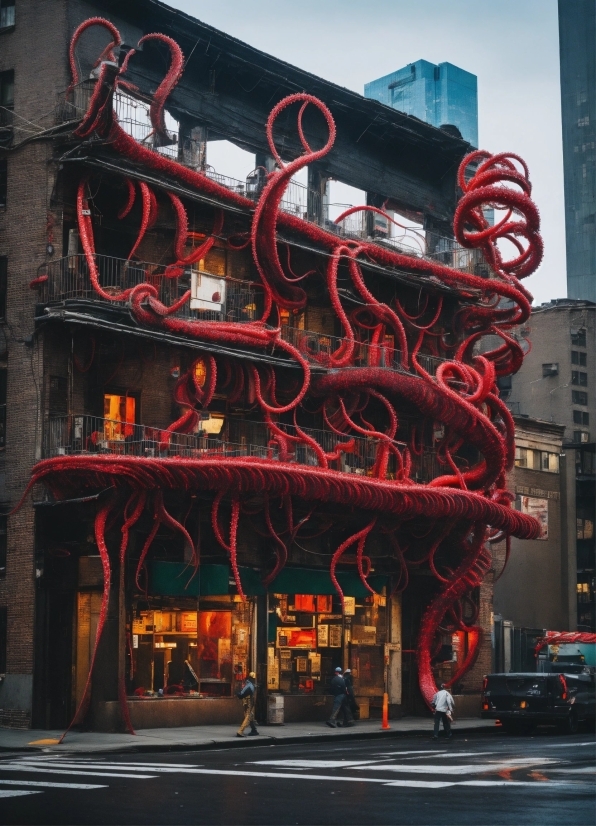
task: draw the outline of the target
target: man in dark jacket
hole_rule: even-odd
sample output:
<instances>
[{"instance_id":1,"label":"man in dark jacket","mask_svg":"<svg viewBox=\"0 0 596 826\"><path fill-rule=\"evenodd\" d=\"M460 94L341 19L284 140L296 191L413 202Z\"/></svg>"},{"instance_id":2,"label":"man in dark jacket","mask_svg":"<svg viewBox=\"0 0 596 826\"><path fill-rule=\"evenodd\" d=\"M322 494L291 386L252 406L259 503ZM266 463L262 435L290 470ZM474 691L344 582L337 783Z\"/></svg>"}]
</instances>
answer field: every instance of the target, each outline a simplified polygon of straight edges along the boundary
<instances>
[{"instance_id":1,"label":"man in dark jacket","mask_svg":"<svg viewBox=\"0 0 596 826\"><path fill-rule=\"evenodd\" d=\"M248 736L255 736L259 734L255 724L254 716L256 689L256 676L255 672L250 672L244 684L243 688L239 691L237 695L242 701L244 712L244 718L240 727L237 733L237 737L244 737L244 730L249 724L251 729Z\"/></svg>"},{"instance_id":2,"label":"man in dark jacket","mask_svg":"<svg viewBox=\"0 0 596 826\"><path fill-rule=\"evenodd\" d=\"M353 686L353 677L350 669L349 668L345 670L343 675L346 686L346 691L348 698L347 702L344 702L344 709L350 711L352 716L354 717L359 709L356 699ZM346 718L345 725L350 724ZM346 714L344 710L344 718Z\"/></svg>"},{"instance_id":3,"label":"man in dark jacket","mask_svg":"<svg viewBox=\"0 0 596 826\"><path fill-rule=\"evenodd\" d=\"M338 666L331 681L330 689L334 697L333 707L330 718L325 722L328 726L333 728L337 727L337 717L344 704L348 699L345 681L342 675L342 669Z\"/></svg>"}]
</instances>

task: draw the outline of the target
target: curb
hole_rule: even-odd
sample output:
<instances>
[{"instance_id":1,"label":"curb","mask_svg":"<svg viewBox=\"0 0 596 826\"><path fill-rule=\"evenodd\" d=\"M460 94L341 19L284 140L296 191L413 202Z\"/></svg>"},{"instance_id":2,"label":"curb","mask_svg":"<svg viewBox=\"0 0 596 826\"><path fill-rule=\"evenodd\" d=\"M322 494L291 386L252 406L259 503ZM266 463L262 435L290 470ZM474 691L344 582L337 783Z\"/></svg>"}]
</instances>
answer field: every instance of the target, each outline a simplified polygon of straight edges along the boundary
<instances>
[{"instance_id":1,"label":"curb","mask_svg":"<svg viewBox=\"0 0 596 826\"><path fill-rule=\"evenodd\" d=\"M352 732L344 734L321 734L299 735L279 738L262 731L258 741L248 738L241 741L232 734L230 741L221 741L215 740L201 743L145 744L123 745L97 750L91 746L85 753L117 754L187 752L242 748L253 748L265 745L293 745L314 742L331 742L348 740L367 740L426 735L432 738L432 728L427 727L407 730L392 729L385 731ZM36 746L14 747L0 746L0 752L23 753L53 750L51 746ZM459 739L458 734L465 732L479 732L484 733L495 730L494 724L468 727L464 724L455 731L455 739ZM56 753L71 753L66 742Z\"/></svg>"}]
</instances>

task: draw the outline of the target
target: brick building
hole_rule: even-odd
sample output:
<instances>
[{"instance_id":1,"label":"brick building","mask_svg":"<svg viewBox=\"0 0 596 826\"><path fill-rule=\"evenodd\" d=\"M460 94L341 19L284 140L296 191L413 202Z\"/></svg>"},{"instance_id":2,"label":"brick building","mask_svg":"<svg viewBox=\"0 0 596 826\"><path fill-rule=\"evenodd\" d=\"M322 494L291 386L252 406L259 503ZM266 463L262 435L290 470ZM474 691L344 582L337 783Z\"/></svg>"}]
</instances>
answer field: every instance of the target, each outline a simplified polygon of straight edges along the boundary
<instances>
[{"instance_id":1,"label":"brick building","mask_svg":"<svg viewBox=\"0 0 596 826\"><path fill-rule=\"evenodd\" d=\"M379 709L385 692L396 715L422 709L438 677L474 696L490 661L491 580L484 542L487 526L530 539L538 531L534 519L511 511L502 489L503 471L512 458L512 425L495 387L493 367L503 376L517 365L516 345L509 343L479 362L472 353L477 340L528 315L522 294L504 278L490 278L479 248L458 246L453 237L457 168L470 147L456 137L301 71L155 1L18 0L1 27L0 294L4 336L0 367L0 411L3 430L0 547L6 558L0 583L0 724L57 727L85 719L99 729L222 722L236 718L235 687L251 669L257 671L263 715L268 694L284 697L287 720L325 719L325 679L335 666L351 667L362 708ZM209 166L210 143L226 140L250 154L244 180L235 180ZM330 222L325 198L332 178L365 190L367 205ZM494 315L495 299L508 295L512 306ZM400 215L418 222L416 230L403 227ZM30 479L33 486L15 511Z\"/></svg>"}]
</instances>

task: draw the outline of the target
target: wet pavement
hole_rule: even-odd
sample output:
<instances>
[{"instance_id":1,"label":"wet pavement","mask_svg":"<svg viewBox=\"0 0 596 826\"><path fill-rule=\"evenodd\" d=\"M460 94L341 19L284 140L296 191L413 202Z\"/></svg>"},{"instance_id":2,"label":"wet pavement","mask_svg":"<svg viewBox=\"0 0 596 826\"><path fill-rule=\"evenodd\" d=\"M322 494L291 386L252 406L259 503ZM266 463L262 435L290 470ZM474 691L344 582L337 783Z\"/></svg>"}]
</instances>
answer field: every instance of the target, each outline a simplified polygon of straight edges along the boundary
<instances>
[{"instance_id":1,"label":"wet pavement","mask_svg":"<svg viewBox=\"0 0 596 826\"><path fill-rule=\"evenodd\" d=\"M565 736L543 728L531 737L508 736L499 729L457 732L451 741L434 739L428 734L407 734L382 740L341 740L292 744L253 739L254 746L211 750L136 755L108 754L5 753L0 762L0 824L335 824L555 824L567 823L582 826L594 823L595 785L594 733Z\"/></svg>"}]
</instances>

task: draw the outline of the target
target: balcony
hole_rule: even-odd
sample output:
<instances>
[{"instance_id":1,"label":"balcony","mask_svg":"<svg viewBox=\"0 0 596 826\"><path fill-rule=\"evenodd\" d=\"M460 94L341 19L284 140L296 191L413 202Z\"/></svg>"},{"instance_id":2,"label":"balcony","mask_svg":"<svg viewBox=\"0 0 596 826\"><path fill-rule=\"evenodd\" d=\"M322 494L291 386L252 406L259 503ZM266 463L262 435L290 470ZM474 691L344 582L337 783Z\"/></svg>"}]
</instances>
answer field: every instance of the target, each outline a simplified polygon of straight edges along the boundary
<instances>
[{"instance_id":1,"label":"balcony","mask_svg":"<svg viewBox=\"0 0 596 826\"><path fill-rule=\"evenodd\" d=\"M488 278L491 272L480 250L473 250L462 247L451 237L444 237L420 228L406 227L402 230L394 228L397 234L389 235L389 222L381 220L377 226L370 212L355 212L337 224L328 219L324 201L319 193L292 179L285 192L280 207L281 211L323 226L327 231L346 239L367 241L413 258L432 261L460 271ZM206 165L205 142L188 136L180 145L178 122L166 111L165 115L166 125L170 140L164 145L154 133L149 114L151 99L137 92L134 96L117 90L113 98L113 104L120 126L141 145L197 171L234 193L256 201L266 182L265 171L259 168L249 173L245 180L229 177ZM91 79L78 84L67 95L65 91L58 95L56 110L56 123L80 122L87 110L96 81Z\"/></svg>"},{"instance_id":2,"label":"balcony","mask_svg":"<svg viewBox=\"0 0 596 826\"><path fill-rule=\"evenodd\" d=\"M349 339L300 329L284 325L282 329L282 338L296 348L312 365L322 367L332 367L332 354L349 345ZM379 367L404 372L408 371L415 372L412 368L406 368L402 363L401 352L386 342L377 344L355 341L353 345L353 353L348 367ZM445 359L428 355L418 355L418 361L424 370L434 376L438 367Z\"/></svg>"},{"instance_id":3,"label":"balcony","mask_svg":"<svg viewBox=\"0 0 596 826\"><path fill-rule=\"evenodd\" d=\"M163 429L82 414L65 415L46 419L43 437L43 458L79 455L104 455L141 457L158 459L178 457L209 460L248 457L313 467L320 466L315 449L307 444L294 444L290 438L297 435L294 426L285 424L278 425L288 436L287 454L283 455L280 441L266 424L230 418L219 438L211 435L169 433ZM333 453L342 443L348 448L340 452L337 459L329 460L329 467L338 471L364 476L371 476L381 442L376 439L348 435L341 437L331 431L303 428L303 432L327 453ZM434 451L426 448L420 456L412 456L411 481L425 483L448 471L439 461ZM396 478L395 456L389 459L388 479ZM395 442L403 450L406 444Z\"/></svg>"},{"instance_id":4,"label":"balcony","mask_svg":"<svg viewBox=\"0 0 596 826\"><path fill-rule=\"evenodd\" d=\"M190 288L190 272L177 279L164 277L165 265L127 260L101 255L94 255L100 284L105 292L114 296L141 283L149 282L158 290L158 297L166 306L170 306ZM91 283L87 258L82 253L48 262L39 269L38 276L47 275L47 280L39 286L39 303L50 304L83 301L124 306L126 302L106 300L96 292ZM262 302L262 292L255 289L251 282L241 281L225 278L225 298L220 311L191 309L188 301L174 314L175 318L246 322L260 317Z\"/></svg>"}]
</instances>

